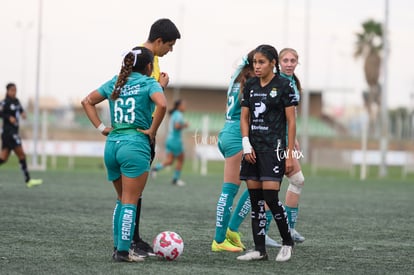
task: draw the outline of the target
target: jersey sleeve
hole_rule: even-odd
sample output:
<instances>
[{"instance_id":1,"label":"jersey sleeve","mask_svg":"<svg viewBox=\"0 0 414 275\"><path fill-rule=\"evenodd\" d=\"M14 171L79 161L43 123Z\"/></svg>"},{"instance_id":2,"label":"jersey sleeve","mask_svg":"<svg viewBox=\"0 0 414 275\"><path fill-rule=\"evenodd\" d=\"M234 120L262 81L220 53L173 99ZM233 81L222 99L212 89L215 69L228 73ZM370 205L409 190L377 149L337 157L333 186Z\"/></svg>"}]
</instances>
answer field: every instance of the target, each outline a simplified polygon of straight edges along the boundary
<instances>
[{"instance_id":1,"label":"jersey sleeve","mask_svg":"<svg viewBox=\"0 0 414 275\"><path fill-rule=\"evenodd\" d=\"M177 114L175 118L175 123L179 123L180 125L184 125L184 117L182 113L180 112L178 113L177 111Z\"/></svg>"},{"instance_id":2,"label":"jersey sleeve","mask_svg":"<svg viewBox=\"0 0 414 275\"><path fill-rule=\"evenodd\" d=\"M296 106L298 105L298 98L294 88L292 86L290 81L286 80L284 85L283 86L282 100L283 104L285 107Z\"/></svg>"},{"instance_id":3,"label":"jersey sleeve","mask_svg":"<svg viewBox=\"0 0 414 275\"><path fill-rule=\"evenodd\" d=\"M149 87L149 96L151 97L153 94L158 92L163 93L163 90L160 84L158 83L160 82L154 81L156 80L152 78L148 79L150 80Z\"/></svg>"},{"instance_id":4,"label":"jersey sleeve","mask_svg":"<svg viewBox=\"0 0 414 275\"><path fill-rule=\"evenodd\" d=\"M114 76L111 80L108 81L103 84L97 89L98 93L102 95L103 97L108 98L109 98L113 91L117 77L118 76Z\"/></svg>"},{"instance_id":5,"label":"jersey sleeve","mask_svg":"<svg viewBox=\"0 0 414 275\"><path fill-rule=\"evenodd\" d=\"M22 104L21 104L19 100L17 100L18 104L20 107L20 113L24 113L25 111Z\"/></svg>"}]
</instances>

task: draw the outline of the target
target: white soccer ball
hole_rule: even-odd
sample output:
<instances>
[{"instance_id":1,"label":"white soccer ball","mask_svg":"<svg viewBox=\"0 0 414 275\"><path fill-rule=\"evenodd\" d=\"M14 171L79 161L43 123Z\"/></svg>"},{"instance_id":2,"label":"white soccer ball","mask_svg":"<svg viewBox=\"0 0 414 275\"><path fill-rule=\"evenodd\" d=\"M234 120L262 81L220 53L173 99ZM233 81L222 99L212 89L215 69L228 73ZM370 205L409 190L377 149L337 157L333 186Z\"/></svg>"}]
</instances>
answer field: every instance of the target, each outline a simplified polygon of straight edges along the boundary
<instances>
[{"instance_id":1,"label":"white soccer ball","mask_svg":"<svg viewBox=\"0 0 414 275\"><path fill-rule=\"evenodd\" d=\"M155 253L158 257L163 258L167 260L172 261L176 259L183 253L184 245L183 240L180 235L174 232L170 231L163 231L156 236L153 241L153 249Z\"/></svg>"}]
</instances>

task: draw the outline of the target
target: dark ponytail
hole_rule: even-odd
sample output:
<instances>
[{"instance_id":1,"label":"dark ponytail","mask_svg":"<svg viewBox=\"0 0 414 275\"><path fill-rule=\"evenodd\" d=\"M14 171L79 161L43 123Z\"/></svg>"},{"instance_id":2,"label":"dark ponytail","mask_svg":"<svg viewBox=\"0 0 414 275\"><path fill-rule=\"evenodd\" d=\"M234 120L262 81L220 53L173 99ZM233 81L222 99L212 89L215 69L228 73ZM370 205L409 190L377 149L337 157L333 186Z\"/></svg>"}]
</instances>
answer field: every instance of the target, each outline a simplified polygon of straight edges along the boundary
<instances>
[{"instance_id":1,"label":"dark ponytail","mask_svg":"<svg viewBox=\"0 0 414 275\"><path fill-rule=\"evenodd\" d=\"M177 109L178 111L179 106L181 105L182 101L183 100L179 99L174 102L174 105L173 110L172 108L169 112L169 115L172 115Z\"/></svg>"},{"instance_id":2,"label":"dark ponytail","mask_svg":"<svg viewBox=\"0 0 414 275\"><path fill-rule=\"evenodd\" d=\"M117 81L115 85L114 90L111 95L111 100L116 100L119 96L123 86L125 85L131 72L138 72L144 74L148 64L153 62L153 55L151 51L144 47L135 47L132 51L128 52L124 57L123 62Z\"/></svg>"}]
</instances>

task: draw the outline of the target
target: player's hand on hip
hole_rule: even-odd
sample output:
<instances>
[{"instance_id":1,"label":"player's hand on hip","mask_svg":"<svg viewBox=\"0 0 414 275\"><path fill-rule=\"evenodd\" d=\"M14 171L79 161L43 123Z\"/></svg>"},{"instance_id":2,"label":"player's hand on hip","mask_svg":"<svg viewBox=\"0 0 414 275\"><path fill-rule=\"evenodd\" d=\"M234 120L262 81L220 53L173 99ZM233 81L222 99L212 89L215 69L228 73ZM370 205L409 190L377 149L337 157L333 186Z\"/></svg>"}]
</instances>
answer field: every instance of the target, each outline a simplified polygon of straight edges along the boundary
<instances>
[{"instance_id":1,"label":"player's hand on hip","mask_svg":"<svg viewBox=\"0 0 414 275\"><path fill-rule=\"evenodd\" d=\"M151 129L144 130L140 129L138 129L136 130L148 136L151 144L154 144L155 142L155 140L156 132L155 132Z\"/></svg>"},{"instance_id":2,"label":"player's hand on hip","mask_svg":"<svg viewBox=\"0 0 414 275\"><path fill-rule=\"evenodd\" d=\"M105 128L102 132L102 133L104 136L108 136L109 134L112 130L112 128L110 127L105 127Z\"/></svg>"}]
</instances>

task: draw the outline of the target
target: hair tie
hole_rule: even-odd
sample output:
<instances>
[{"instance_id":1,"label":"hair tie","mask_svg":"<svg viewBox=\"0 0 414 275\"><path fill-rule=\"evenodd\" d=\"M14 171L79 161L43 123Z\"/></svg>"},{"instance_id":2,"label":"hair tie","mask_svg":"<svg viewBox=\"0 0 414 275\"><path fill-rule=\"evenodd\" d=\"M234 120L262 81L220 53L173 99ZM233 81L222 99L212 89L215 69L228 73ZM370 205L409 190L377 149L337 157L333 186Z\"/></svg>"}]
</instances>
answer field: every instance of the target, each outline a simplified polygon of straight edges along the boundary
<instances>
[{"instance_id":1,"label":"hair tie","mask_svg":"<svg viewBox=\"0 0 414 275\"><path fill-rule=\"evenodd\" d=\"M137 56L143 52L139 49L137 50L133 50L125 52L124 52L122 56L123 56L123 61L122 65L125 66L125 64L124 60L126 56L130 53L132 53L134 55L134 59L133 66L135 66L137 61Z\"/></svg>"}]
</instances>

